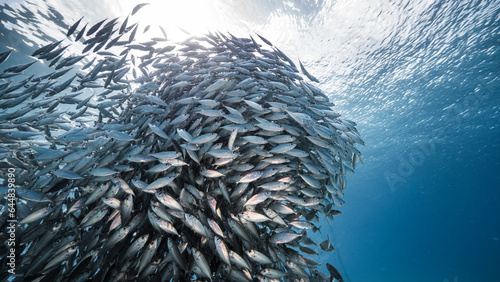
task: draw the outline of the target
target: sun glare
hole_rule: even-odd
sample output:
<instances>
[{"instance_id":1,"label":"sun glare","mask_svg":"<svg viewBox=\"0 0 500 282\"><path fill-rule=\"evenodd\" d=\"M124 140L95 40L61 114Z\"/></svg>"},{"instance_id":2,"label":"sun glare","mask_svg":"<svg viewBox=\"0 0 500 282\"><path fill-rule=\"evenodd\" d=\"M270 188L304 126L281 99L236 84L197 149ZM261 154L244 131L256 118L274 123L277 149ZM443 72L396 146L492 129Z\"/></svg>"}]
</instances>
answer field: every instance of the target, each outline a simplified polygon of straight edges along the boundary
<instances>
[{"instance_id":1,"label":"sun glare","mask_svg":"<svg viewBox=\"0 0 500 282\"><path fill-rule=\"evenodd\" d=\"M163 36L159 27L160 25L166 32L169 40L181 40L189 36L187 33L194 35L206 34L209 30L213 31L216 27L217 16L210 1L198 0L178 1L162 0L150 1L151 4L145 6L135 14L133 19L141 24L140 31L143 32L147 25L151 25L147 33L147 37L156 36ZM138 3L134 0L134 4L130 3L130 11Z\"/></svg>"}]
</instances>

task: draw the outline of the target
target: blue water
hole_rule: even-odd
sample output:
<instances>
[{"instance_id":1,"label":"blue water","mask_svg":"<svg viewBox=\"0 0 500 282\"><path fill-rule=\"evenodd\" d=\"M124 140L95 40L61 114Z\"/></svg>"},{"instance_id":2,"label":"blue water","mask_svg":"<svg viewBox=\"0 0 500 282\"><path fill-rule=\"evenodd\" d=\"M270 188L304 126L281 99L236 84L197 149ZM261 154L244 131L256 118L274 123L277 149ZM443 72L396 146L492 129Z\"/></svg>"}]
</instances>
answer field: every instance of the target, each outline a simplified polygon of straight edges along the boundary
<instances>
[{"instance_id":1,"label":"blue water","mask_svg":"<svg viewBox=\"0 0 500 282\"><path fill-rule=\"evenodd\" d=\"M262 34L295 61L299 58L321 82L318 86L328 94L342 115L356 122L366 145L361 148L366 163L357 166L355 175L349 175L342 215L335 217L333 226L323 225L321 237L329 234L336 244L336 251L321 258L337 267L348 281L434 281L439 282L500 281L500 54L500 1L408 1L258 1L214 1L207 3L188 1L183 5L168 0L161 8L158 1L142 9L135 19L145 26L151 23L151 29L143 38L151 37L159 33L158 24L162 24L173 41L187 36L178 27L195 34L208 30L226 32L239 36ZM16 51L1 67L32 61L26 55L45 41L62 39L68 26L83 16L92 24L107 17L123 16L135 6L136 1L73 1L53 0L38 3L2 0L1 4L9 3L19 14L0 7L0 52L10 48ZM31 71L44 72L45 68L39 62Z\"/></svg>"}]
</instances>

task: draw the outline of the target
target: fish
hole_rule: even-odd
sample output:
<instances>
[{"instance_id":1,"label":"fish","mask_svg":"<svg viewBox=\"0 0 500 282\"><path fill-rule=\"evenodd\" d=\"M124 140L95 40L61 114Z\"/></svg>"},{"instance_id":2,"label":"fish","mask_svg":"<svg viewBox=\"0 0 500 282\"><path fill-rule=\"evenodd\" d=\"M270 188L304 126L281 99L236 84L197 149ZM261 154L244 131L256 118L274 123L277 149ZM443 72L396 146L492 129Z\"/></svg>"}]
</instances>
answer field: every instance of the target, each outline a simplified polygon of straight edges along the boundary
<instances>
[{"instance_id":1,"label":"fish","mask_svg":"<svg viewBox=\"0 0 500 282\"><path fill-rule=\"evenodd\" d=\"M271 195L271 193L269 192L262 192L252 196L252 197L245 202L244 206L251 205L256 205L261 203L267 200Z\"/></svg>"},{"instance_id":2,"label":"fish","mask_svg":"<svg viewBox=\"0 0 500 282\"><path fill-rule=\"evenodd\" d=\"M228 265L231 265L229 252L228 251L227 247L220 237L216 236L215 237L215 245L217 252L222 260L224 262Z\"/></svg>"},{"instance_id":3,"label":"fish","mask_svg":"<svg viewBox=\"0 0 500 282\"><path fill-rule=\"evenodd\" d=\"M199 268L200 268L201 272L202 275L210 279L211 282L212 272L207 260L203 254L195 248L192 249L194 260L194 261Z\"/></svg>"},{"instance_id":4,"label":"fish","mask_svg":"<svg viewBox=\"0 0 500 282\"><path fill-rule=\"evenodd\" d=\"M67 38L68 37L72 34L73 34L76 29L83 18L82 16L81 18L72 25L68 30L66 34Z\"/></svg>"},{"instance_id":5,"label":"fish","mask_svg":"<svg viewBox=\"0 0 500 282\"><path fill-rule=\"evenodd\" d=\"M35 61L31 62L29 62L29 63L12 66L3 70L2 72L5 73L10 73L8 72L15 73L19 73L25 70L37 62Z\"/></svg>"},{"instance_id":6,"label":"fish","mask_svg":"<svg viewBox=\"0 0 500 282\"><path fill-rule=\"evenodd\" d=\"M13 50L8 50L10 51L1 52L0 55L0 64L7 60L9 57L12 51Z\"/></svg>"},{"instance_id":7,"label":"fish","mask_svg":"<svg viewBox=\"0 0 500 282\"><path fill-rule=\"evenodd\" d=\"M312 81L320 83L319 82L319 80L310 74L305 68L300 60L299 61L300 68L302 72L302 74L303 72L305 76L306 74L306 78L307 77Z\"/></svg>"},{"instance_id":8,"label":"fish","mask_svg":"<svg viewBox=\"0 0 500 282\"><path fill-rule=\"evenodd\" d=\"M182 269L186 269L186 264L174 240L170 237L168 239L168 249L171 254L172 258Z\"/></svg>"},{"instance_id":9,"label":"fish","mask_svg":"<svg viewBox=\"0 0 500 282\"><path fill-rule=\"evenodd\" d=\"M284 272L276 269L269 268L265 268L259 273L268 278L276 279L279 279L285 276L287 276L287 273Z\"/></svg>"},{"instance_id":10,"label":"fish","mask_svg":"<svg viewBox=\"0 0 500 282\"><path fill-rule=\"evenodd\" d=\"M300 234L290 233L276 233L278 234L274 234L270 239L270 242L276 244L281 244L288 243L292 241L301 236Z\"/></svg>"},{"instance_id":11,"label":"fish","mask_svg":"<svg viewBox=\"0 0 500 282\"><path fill-rule=\"evenodd\" d=\"M131 15L133 15L138 12L141 8L147 5L149 5L149 3L142 3L137 5L133 8L133 9L131 13Z\"/></svg>"},{"instance_id":12,"label":"fish","mask_svg":"<svg viewBox=\"0 0 500 282\"><path fill-rule=\"evenodd\" d=\"M86 28L88 24L89 23L85 24L83 28L80 31L75 38L74 42L75 40L75 42L81 39L83 36L86 30Z\"/></svg>"},{"instance_id":13,"label":"fish","mask_svg":"<svg viewBox=\"0 0 500 282\"><path fill-rule=\"evenodd\" d=\"M331 252L334 248L328 239L316 243L311 234L319 230L316 224L322 215L330 220L341 213L336 209L344 204L345 175L354 172L357 162L364 161L359 147L365 145L355 122L343 118L313 76L307 73L299 60L300 74L292 60L267 39L259 35L247 38L219 32L190 38L175 44L160 37L140 42L135 38L139 23L128 23L147 2L135 6L128 16L86 24L77 34L82 18L68 28L66 36L76 35L77 44L60 47L62 41L49 42L32 52L35 62L0 68L0 145L3 166L15 168L20 201L18 214L19 252L25 254L16 266L16 281L34 281L54 278L67 281L149 279L158 281L211 280L246 280L261 279L314 280L322 264L309 257L318 253L310 246L319 245L318 252ZM36 77L30 76L30 68L37 60L51 70ZM331 279L342 280L340 273L327 264ZM0 53L0 63L5 63L11 51ZM304 80L302 74L317 83L314 87ZM21 79L11 81L6 79L13 74Z\"/></svg>"},{"instance_id":14,"label":"fish","mask_svg":"<svg viewBox=\"0 0 500 282\"><path fill-rule=\"evenodd\" d=\"M259 263L264 264L272 264L273 262L270 258L261 252L254 249L251 249L246 251L247 256L253 260Z\"/></svg>"},{"instance_id":15,"label":"fish","mask_svg":"<svg viewBox=\"0 0 500 282\"><path fill-rule=\"evenodd\" d=\"M339 271L332 265L328 263L326 263L327 268L333 278L337 279L338 281L342 282L344 281Z\"/></svg>"},{"instance_id":16,"label":"fish","mask_svg":"<svg viewBox=\"0 0 500 282\"><path fill-rule=\"evenodd\" d=\"M273 44L268 40L262 36L258 34L257 35L258 37L268 45L271 46L273 46Z\"/></svg>"},{"instance_id":17,"label":"fish","mask_svg":"<svg viewBox=\"0 0 500 282\"><path fill-rule=\"evenodd\" d=\"M95 33L106 20L106 19L103 20L95 24L91 27L88 30L86 34L86 36L89 36Z\"/></svg>"}]
</instances>

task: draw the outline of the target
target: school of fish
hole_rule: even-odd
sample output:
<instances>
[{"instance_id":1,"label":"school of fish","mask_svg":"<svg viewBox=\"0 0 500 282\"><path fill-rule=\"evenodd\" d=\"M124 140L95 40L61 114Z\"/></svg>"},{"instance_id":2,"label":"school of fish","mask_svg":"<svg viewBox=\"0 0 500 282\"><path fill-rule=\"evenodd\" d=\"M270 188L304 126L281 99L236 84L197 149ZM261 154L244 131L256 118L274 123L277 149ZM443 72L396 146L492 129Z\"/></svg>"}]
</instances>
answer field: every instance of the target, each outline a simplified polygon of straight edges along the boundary
<instances>
[{"instance_id":1,"label":"school of fish","mask_svg":"<svg viewBox=\"0 0 500 282\"><path fill-rule=\"evenodd\" d=\"M319 271L318 253L334 251L328 237L322 242L314 242L309 236L320 229L318 223L321 215L330 222L344 203L345 174L353 173L358 161L364 161L356 144L364 144L354 122L343 118L333 110L334 105L322 91L305 80L292 60L260 35L241 38L220 33L211 33L202 37L191 36L183 42L173 44L165 36L141 43L134 39L140 24L128 24L132 17L144 4L139 4L121 24L118 18L84 26L82 18L67 30L67 38L38 48L32 55L55 69L48 74L27 76L26 72L35 62L0 69L0 149L2 177L8 167L15 167L17 191L17 229L19 256L14 281L182 281L193 279L214 281L344 281L336 268L327 263L329 275ZM85 45L82 54L67 54L66 49L75 40ZM311 81L319 81L299 62L300 71ZM3 211L0 217L1 232L5 232L7 213ZM12 51L0 52L0 65L6 61Z\"/></svg>"}]
</instances>

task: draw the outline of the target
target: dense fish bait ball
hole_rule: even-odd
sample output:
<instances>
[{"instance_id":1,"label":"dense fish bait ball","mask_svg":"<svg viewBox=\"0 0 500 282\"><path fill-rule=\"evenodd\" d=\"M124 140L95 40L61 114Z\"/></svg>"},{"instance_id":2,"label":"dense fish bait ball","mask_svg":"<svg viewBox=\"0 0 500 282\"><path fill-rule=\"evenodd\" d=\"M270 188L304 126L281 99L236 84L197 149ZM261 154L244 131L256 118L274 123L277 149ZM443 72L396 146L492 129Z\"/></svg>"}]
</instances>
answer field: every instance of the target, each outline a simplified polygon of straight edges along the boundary
<instances>
[{"instance_id":1,"label":"dense fish bait ball","mask_svg":"<svg viewBox=\"0 0 500 282\"><path fill-rule=\"evenodd\" d=\"M317 225L320 215L330 220L339 213L333 206L342 206L345 173L353 173L357 160L363 160L355 144L363 144L354 122L341 118L325 94L304 80L291 60L263 37L261 45L252 38L241 38L221 34L193 37L175 45L161 38L139 44L133 40L138 25L115 27L117 20L103 21L91 27L84 36L77 28L81 18L67 33L69 39L81 40L85 44L84 55L68 55L62 52L61 41L49 44L35 51L33 56L52 62L56 69L53 73L26 79L16 84L2 80L0 104L2 166L16 168L18 224L18 256L15 281L125 281L185 281L190 279L236 281L343 280L337 270L328 263L329 276L319 271L318 252L334 250L329 240L314 242L308 235L319 230ZM20 65L3 70L1 77L17 76L30 65ZM84 58L89 62L74 75L65 68ZM316 79L300 64L303 73L312 80ZM1 217L2 226L7 226L6 212ZM0 57L3 62L9 55L3 52Z\"/></svg>"}]
</instances>

